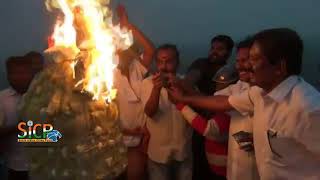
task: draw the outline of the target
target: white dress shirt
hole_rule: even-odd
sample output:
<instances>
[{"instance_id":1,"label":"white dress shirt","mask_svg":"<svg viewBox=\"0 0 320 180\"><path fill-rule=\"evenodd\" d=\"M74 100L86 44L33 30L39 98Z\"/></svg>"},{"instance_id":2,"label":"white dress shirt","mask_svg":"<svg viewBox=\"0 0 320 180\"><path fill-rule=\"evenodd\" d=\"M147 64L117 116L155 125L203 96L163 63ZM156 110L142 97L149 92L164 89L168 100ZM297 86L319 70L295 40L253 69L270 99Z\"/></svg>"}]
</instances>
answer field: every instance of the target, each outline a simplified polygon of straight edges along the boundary
<instances>
[{"instance_id":1,"label":"white dress shirt","mask_svg":"<svg viewBox=\"0 0 320 180\"><path fill-rule=\"evenodd\" d=\"M2 115L0 118L1 126L5 128L17 128L18 123L19 121L18 117L17 106L19 102L21 99L21 95L20 95L15 91L11 88L9 88L0 92L0 115ZM26 157L26 153L24 148L22 144L18 143L17 140L18 139L17 134L13 134L6 137L2 137L1 143L3 143L6 148L4 155L6 160L6 166L11 169L18 171L27 171L28 169L28 161Z\"/></svg>"},{"instance_id":2,"label":"white dress shirt","mask_svg":"<svg viewBox=\"0 0 320 180\"><path fill-rule=\"evenodd\" d=\"M234 140L233 134L238 133L236 132L242 131L252 133L252 119L247 115L242 115L236 111L230 111L229 113L231 116L229 131L228 151L227 162L227 179L234 180L242 179L249 180L254 180L259 179L258 173L255 160L255 156L253 152L247 152L240 149L239 145L235 139ZM236 84L233 84L222 90L216 92L215 95L224 95L228 96L233 95L238 95L245 91L249 89L250 85L247 83L239 80Z\"/></svg>"},{"instance_id":3,"label":"white dress shirt","mask_svg":"<svg viewBox=\"0 0 320 180\"><path fill-rule=\"evenodd\" d=\"M320 96L319 92L300 77L296 76L290 76L271 91L267 95L261 88L253 87L239 95L233 95L229 97L229 101L232 106L240 112L244 114L253 116L253 131L256 160L260 176L262 180L277 179L320 179Z\"/></svg>"},{"instance_id":4,"label":"white dress shirt","mask_svg":"<svg viewBox=\"0 0 320 180\"><path fill-rule=\"evenodd\" d=\"M171 102L168 98L168 94L166 89L162 87L159 102L159 108L157 112L152 119L148 118L147 123L147 127L150 133L150 137L148 149L148 155L151 160L160 163L166 163L171 160L183 161L184 160L191 157L191 136L192 130L181 114ZM153 85L151 76L143 81L143 92L141 96L144 105L146 104L151 94Z\"/></svg>"},{"instance_id":5,"label":"white dress shirt","mask_svg":"<svg viewBox=\"0 0 320 180\"><path fill-rule=\"evenodd\" d=\"M117 90L117 96L116 100L118 107L119 111L120 123L122 128L131 130L140 127L144 127L146 120L146 116L144 113L144 108L140 96L142 88L142 81L144 77L148 70L137 60L133 60L129 68L130 84L127 77L121 73L120 69L115 69L114 76L114 86ZM124 135L123 138L124 144L131 147L139 145L142 136L136 136Z\"/></svg>"}]
</instances>

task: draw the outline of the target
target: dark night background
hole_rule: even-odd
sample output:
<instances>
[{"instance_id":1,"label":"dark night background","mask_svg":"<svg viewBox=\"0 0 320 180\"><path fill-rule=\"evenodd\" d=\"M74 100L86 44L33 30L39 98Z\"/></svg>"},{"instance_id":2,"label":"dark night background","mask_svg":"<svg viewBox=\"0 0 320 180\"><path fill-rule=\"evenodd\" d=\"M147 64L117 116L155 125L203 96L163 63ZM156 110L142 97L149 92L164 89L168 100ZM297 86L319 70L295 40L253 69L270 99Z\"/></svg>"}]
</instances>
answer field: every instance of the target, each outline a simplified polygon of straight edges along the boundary
<instances>
[{"instance_id":1,"label":"dark night background","mask_svg":"<svg viewBox=\"0 0 320 180\"><path fill-rule=\"evenodd\" d=\"M236 41L265 28L280 27L289 27L294 29L299 32L305 43L304 65L303 76L308 82L318 86L316 81L320 80L320 53L319 49L320 45L320 25L318 22L320 18L320 12L318 9L320 6L320 0L270 0L266 1L246 0L242 1L228 0L119 0L112 1L113 8L118 2L123 3L127 8L130 20L134 23L152 39L156 45L167 42L176 43L182 54L182 62L181 73L196 57L207 56L210 38L214 35L222 33L230 35ZM45 10L44 0L1 0L0 10L0 89L6 88L7 84L5 74L4 62L8 56L15 55L23 55L31 50L42 51L46 48L46 38L51 33L54 22L54 16ZM234 57L229 60L234 61Z\"/></svg>"}]
</instances>

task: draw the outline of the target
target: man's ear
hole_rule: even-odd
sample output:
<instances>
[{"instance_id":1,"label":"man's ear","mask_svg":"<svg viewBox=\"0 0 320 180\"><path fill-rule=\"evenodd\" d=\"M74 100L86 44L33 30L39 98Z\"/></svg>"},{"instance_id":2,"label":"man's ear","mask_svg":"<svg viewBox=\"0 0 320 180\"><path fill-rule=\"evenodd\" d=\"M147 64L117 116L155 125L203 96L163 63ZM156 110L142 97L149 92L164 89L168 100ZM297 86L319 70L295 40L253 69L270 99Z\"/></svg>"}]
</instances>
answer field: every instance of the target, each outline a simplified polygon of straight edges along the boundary
<instances>
[{"instance_id":1,"label":"man's ear","mask_svg":"<svg viewBox=\"0 0 320 180\"><path fill-rule=\"evenodd\" d=\"M280 76L282 75L286 75L287 73L287 65L285 59L281 59L277 66L276 73L275 71L276 75Z\"/></svg>"},{"instance_id":2,"label":"man's ear","mask_svg":"<svg viewBox=\"0 0 320 180\"><path fill-rule=\"evenodd\" d=\"M282 59L280 62L280 69L282 74L285 75L288 73L287 64L285 59Z\"/></svg>"}]
</instances>

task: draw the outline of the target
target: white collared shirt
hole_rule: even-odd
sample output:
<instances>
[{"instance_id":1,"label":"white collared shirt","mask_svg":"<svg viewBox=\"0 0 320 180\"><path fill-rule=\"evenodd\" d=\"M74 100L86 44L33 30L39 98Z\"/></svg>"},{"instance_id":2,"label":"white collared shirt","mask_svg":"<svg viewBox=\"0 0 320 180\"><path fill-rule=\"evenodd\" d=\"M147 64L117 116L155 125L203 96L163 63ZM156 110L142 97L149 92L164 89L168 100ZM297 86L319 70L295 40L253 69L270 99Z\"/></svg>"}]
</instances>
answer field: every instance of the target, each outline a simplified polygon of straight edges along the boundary
<instances>
[{"instance_id":1,"label":"white collared shirt","mask_svg":"<svg viewBox=\"0 0 320 180\"><path fill-rule=\"evenodd\" d=\"M259 176L257 170L254 153L245 151L240 149L239 145L235 139L234 140L233 134L238 133L236 132L242 131L252 133L252 119L248 116L244 116L236 111L230 111L229 113L231 116L229 131L228 151L227 162L227 179L234 180L241 179L250 180L254 180L259 179ZM234 95L238 95L245 91L249 89L250 85L247 83L239 80L236 84L232 84L226 88L216 92L215 95L223 95L227 96Z\"/></svg>"},{"instance_id":2,"label":"white collared shirt","mask_svg":"<svg viewBox=\"0 0 320 180\"><path fill-rule=\"evenodd\" d=\"M0 124L2 127L11 128L17 127L17 125L19 121L18 117L17 106L21 99L21 95L20 95L15 91L11 88L9 88L0 92L0 115L3 117L0 117ZM1 143L4 143L7 149L5 151L6 165L7 167L17 171L24 171L28 170L28 163L23 145L18 143L17 140L17 134L12 134L7 137L3 137L3 139Z\"/></svg>"},{"instance_id":3,"label":"white collared shirt","mask_svg":"<svg viewBox=\"0 0 320 180\"><path fill-rule=\"evenodd\" d=\"M148 117L147 123L147 127L150 133L150 137L148 149L148 155L150 159L156 162L161 163L166 163L171 160L183 161L184 160L191 157L191 136L192 130L187 121L184 120L182 115L176 108L174 104L172 104L168 98L168 94L166 89L162 87L159 102L159 107L157 112L152 119ZM152 77L149 77L143 81L143 92L141 96L144 105L146 104L151 94L153 88Z\"/></svg>"},{"instance_id":4,"label":"white collared shirt","mask_svg":"<svg viewBox=\"0 0 320 180\"><path fill-rule=\"evenodd\" d=\"M115 69L114 76L114 86L117 90L117 96L116 101L118 105L121 124L123 128L129 129L133 129L144 125L146 120L145 117L142 102L140 96L142 87L142 83L144 76L147 72L147 69L137 60L133 60L130 65L129 70L130 84L127 77L121 73L120 69Z\"/></svg>"},{"instance_id":5,"label":"white collared shirt","mask_svg":"<svg viewBox=\"0 0 320 180\"><path fill-rule=\"evenodd\" d=\"M248 114L253 116L253 131L256 160L261 179L320 179L320 96L319 92L300 77L296 76L291 76L282 82L267 95L262 89L255 86L244 92L239 95L234 95L229 97L229 101L232 106L240 112L244 114Z\"/></svg>"}]
</instances>

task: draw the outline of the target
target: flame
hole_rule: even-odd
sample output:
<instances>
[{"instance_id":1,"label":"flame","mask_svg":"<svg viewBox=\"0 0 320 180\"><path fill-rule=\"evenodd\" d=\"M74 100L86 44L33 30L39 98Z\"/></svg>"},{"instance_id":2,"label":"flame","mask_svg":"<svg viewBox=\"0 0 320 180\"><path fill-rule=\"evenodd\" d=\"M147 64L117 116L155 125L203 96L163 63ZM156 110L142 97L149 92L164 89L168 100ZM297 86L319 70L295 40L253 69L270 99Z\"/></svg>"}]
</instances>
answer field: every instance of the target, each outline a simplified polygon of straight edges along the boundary
<instances>
[{"instance_id":1,"label":"flame","mask_svg":"<svg viewBox=\"0 0 320 180\"><path fill-rule=\"evenodd\" d=\"M132 43L132 33L127 31L126 29L120 29L120 25L114 26L112 23L112 14L108 7L110 1L106 0L46 0L46 4L49 11L52 8L57 8L61 10L63 14L63 20L58 19L55 26L54 31L51 37L54 46L72 47L77 51L82 51L79 49L85 49L89 55L84 62L85 72L85 78L76 83L76 86L83 84L83 90L89 92L93 95L93 100L106 100L109 102L116 97L116 91L113 87L113 71L117 64L116 49L127 49ZM70 65L72 69L73 78L75 78L75 73L74 69L78 61L74 60Z\"/></svg>"},{"instance_id":2,"label":"flame","mask_svg":"<svg viewBox=\"0 0 320 180\"><path fill-rule=\"evenodd\" d=\"M52 36L54 41L54 45L59 46L71 46L75 45L76 39L76 32L73 26L73 23L74 19L73 14L68 5L66 1L62 0L57 0L57 2L60 6L65 18L64 17L64 21L58 19Z\"/></svg>"}]
</instances>

